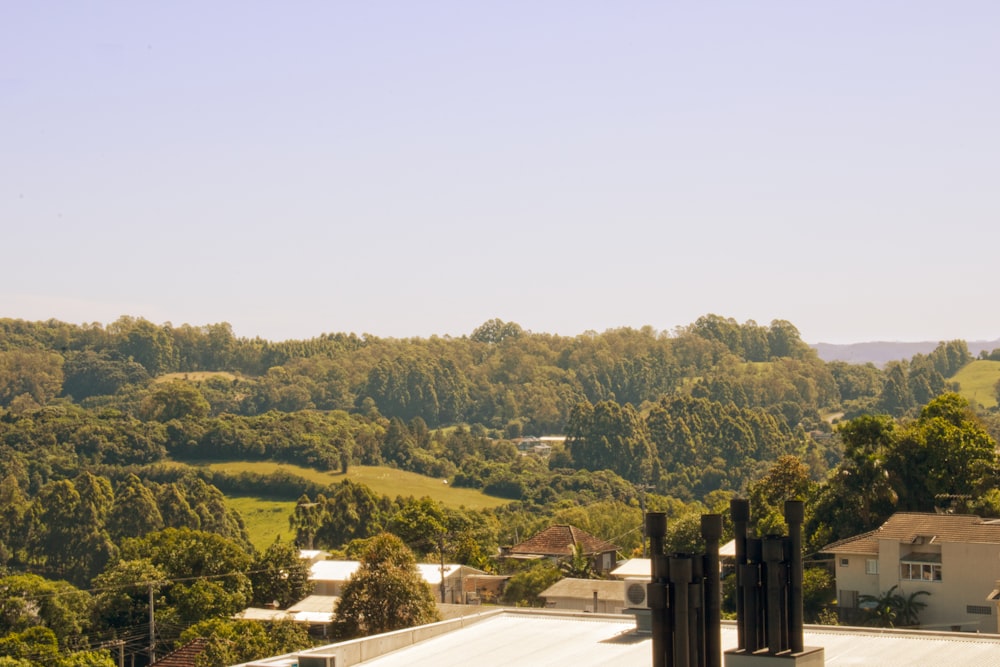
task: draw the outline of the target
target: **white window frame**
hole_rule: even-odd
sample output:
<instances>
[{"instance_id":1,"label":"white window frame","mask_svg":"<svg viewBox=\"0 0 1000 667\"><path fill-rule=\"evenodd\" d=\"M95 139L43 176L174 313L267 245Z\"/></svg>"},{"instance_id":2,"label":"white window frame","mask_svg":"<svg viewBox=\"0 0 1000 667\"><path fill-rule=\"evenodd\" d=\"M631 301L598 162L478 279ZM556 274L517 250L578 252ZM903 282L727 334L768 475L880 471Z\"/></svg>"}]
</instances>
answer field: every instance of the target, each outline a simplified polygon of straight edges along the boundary
<instances>
[{"instance_id":1,"label":"white window frame","mask_svg":"<svg viewBox=\"0 0 1000 667\"><path fill-rule=\"evenodd\" d=\"M942 567L940 563L934 563L900 560L900 580L907 581L920 581L928 583L939 583L943 580L942 573Z\"/></svg>"},{"instance_id":2,"label":"white window frame","mask_svg":"<svg viewBox=\"0 0 1000 667\"><path fill-rule=\"evenodd\" d=\"M877 558L874 559L866 559L865 568L866 574L871 575L879 575L879 562Z\"/></svg>"}]
</instances>

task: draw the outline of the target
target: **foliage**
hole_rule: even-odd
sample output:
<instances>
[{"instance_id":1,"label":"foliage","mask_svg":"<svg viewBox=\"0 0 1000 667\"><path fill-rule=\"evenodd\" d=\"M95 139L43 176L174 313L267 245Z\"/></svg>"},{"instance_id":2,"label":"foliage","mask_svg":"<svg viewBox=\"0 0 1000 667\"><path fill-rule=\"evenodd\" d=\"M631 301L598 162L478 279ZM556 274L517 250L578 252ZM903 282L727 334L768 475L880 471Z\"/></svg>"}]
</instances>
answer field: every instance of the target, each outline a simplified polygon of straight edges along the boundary
<instances>
[{"instance_id":1,"label":"foliage","mask_svg":"<svg viewBox=\"0 0 1000 667\"><path fill-rule=\"evenodd\" d=\"M335 632L345 638L370 635L427 623L439 618L431 592L417 570L413 554L398 537L384 532L368 541L358 569L344 587L336 609Z\"/></svg>"},{"instance_id":2,"label":"foliage","mask_svg":"<svg viewBox=\"0 0 1000 667\"><path fill-rule=\"evenodd\" d=\"M502 599L505 604L528 607L542 607L546 603L539 595L562 577L559 568L551 563L545 560L533 564L527 569L513 575L507 582L504 588Z\"/></svg>"},{"instance_id":3,"label":"foliage","mask_svg":"<svg viewBox=\"0 0 1000 667\"><path fill-rule=\"evenodd\" d=\"M253 592L252 605L263 606L268 603L276 602L278 608L284 609L301 600L309 594L313 586L309 579L309 567L305 560L299 557L298 549L290 544L276 541L262 553L257 555L251 566L250 577Z\"/></svg>"},{"instance_id":4,"label":"foliage","mask_svg":"<svg viewBox=\"0 0 1000 667\"><path fill-rule=\"evenodd\" d=\"M198 638L208 639L204 652L197 657L195 663L197 667L219 667L256 660L275 655L279 655L304 649L312 644L305 628L300 624L290 621L259 622L243 620L228 620L217 618L199 622L183 632L179 641L186 643Z\"/></svg>"},{"instance_id":5,"label":"foliage","mask_svg":"<svg viewBox=\"0 0 1000 667\"><path fill-rule=\"evenodd\" d=\"M931 595L928 591L920 590L905 596L897 591L898 586L893 585L889 590L877 595L865 595L859 596L859 606L868 612L864 624L874 626L890 628L895 627L910 627L919 626L919 612L926 607L926 602L916 599L923 595Z\"/></svg>"}]
</instances>

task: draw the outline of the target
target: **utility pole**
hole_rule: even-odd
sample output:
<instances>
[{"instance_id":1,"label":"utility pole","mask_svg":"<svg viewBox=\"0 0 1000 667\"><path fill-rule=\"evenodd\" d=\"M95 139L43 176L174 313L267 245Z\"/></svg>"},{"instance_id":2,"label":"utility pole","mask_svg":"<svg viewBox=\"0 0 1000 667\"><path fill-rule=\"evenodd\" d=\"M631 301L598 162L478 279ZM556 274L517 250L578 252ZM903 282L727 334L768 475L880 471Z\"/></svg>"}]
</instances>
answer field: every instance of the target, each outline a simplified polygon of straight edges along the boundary
<instances>
[{"instance_id":1,"label":"utility pole","mask_svg":"<svg viewBox=\"0 0 1000 667\"><path fill-rule=\"evenodd\" d=\"M100 645L103 647L118 647L118 667L124 667L124 640L119 639L105 642Z\"/></svg>"},{"instance_id":2,"label":"utility pole","mask_svg":"<svg viewBox=\"0 0 1000 667\"><path fill-rule=\"evenodd\" d=\"M643 519L642 524L643 535L642 536L642 557L647 559L647 539L646 516L645 491L653 489L653 485L647 484L637 484L636 488L638 492L641 510Z\"/></svg>"},{"instance_id":3,"label":"utility pole","mask_svg":"<svg viewBox=\"0 0 1000 667\"><path fill-rule=\"evenodd\" d=\"M149 582L149 640L150 642L149 647L150 663L155 662L155 632L154 609L154 600L153 583Z\"/></svg>"},{"instance_id":4,"label":"utility pole","mask_svg":"<svg viewBox=\"0 0 1000 667\"><path fill-rule=\"evenodd\" d=\"M440 571L441 580L440 583L440 596L442 605L446 601L445 573L444 546L444 535L442 532L439 536Z\"/></svg>"}]
</instances>

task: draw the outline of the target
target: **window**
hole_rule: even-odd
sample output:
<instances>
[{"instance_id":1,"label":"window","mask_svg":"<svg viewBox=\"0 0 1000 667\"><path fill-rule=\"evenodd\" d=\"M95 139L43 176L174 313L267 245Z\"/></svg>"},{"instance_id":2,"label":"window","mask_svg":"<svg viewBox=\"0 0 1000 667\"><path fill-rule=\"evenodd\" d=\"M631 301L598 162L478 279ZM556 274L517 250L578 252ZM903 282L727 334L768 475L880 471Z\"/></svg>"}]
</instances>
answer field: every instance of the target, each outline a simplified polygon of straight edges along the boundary
<instances>
[{"instance_id":1,"label":"window","mask_svg":"<svg viewBox=\"0 0 1000 667\"><path fill-rule=\"evenodd\" d=\"M986 615L991 615L991 606L975 605L967 605L967 614Z\"/></svg>"},{"instance_id":2,"label":"window","mask_svg":"<svg viewBox=\"0 0 1000 667\"><path fill-rule=\"evenodd\" d=\"M940 582L942 578L941 564L936 563L904 562L900 563L900 580L918 580L928 582Z\"/></svg>"},{"instance_id":3,"label":"window","mask_svg":"<svg viewBox=\"0 0 1000 667\"><path fill-rule=\"evenodd\" d=\"M866 559L866 574L873 575L877 575L879 572L878 563L878 559Z\"/></svg>"},{"instance_id":4,"label":"window","mask_svg":"<svg viewBox=\"0 0 1000 667\"><path fill-rule=\"evenodd\" d=\"M847 558L841 558L840 561L840 565L841 567L845 567L849 566L849 559Z\"/></svg>"}]
</instances>

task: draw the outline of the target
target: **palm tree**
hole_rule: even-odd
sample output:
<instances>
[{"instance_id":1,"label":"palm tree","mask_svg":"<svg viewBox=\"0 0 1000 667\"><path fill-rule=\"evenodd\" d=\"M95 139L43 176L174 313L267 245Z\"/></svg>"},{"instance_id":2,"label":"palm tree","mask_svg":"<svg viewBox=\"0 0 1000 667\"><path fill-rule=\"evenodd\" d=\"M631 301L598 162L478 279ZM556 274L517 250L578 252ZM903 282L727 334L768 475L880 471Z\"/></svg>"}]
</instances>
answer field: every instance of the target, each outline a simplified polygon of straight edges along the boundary
<instances>
[{"instance_id":1,"label":"palm tree","mask_svg":"<svg viewBox=\"0 0 1000 667\"><path fill-rule=\"evenodd\" d=\"M916 599L922 595L930 595L929 591L919 590L906 597L895 591L899 587L894 585L887 591L879 595L863 595L859 597L859 607L866 610L869 614L864 624L872 626L892 628L899 626L907 627L919 625L919 612L926 608L926 603Z\"/></svg>"}]
</instances>

